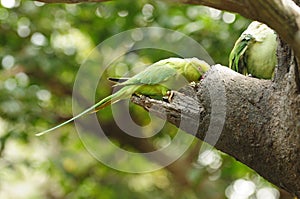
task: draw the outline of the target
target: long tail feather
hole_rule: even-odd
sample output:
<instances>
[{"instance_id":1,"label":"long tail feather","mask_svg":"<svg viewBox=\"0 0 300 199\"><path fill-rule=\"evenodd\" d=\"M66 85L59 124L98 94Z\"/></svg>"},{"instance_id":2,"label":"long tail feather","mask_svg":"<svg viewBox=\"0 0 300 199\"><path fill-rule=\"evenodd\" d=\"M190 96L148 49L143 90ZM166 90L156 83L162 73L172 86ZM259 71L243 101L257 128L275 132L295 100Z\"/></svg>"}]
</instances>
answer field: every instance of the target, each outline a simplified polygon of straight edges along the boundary
<instances>
[{"instance_id":1,"label":"long tail feather","mask_svg":"<svg viewBox=\"0 0 300 199\"><path fill-rule=\"evenodd\" d=\"M112 104L122 99L129 97L132 93L127 91L131 88L128 88L124 87L115 93L105 98L100 101L82 112L70 119L58 125L46 130L36 134L36 136L40 136L52 131L65 125L86 114L93 111L96 107L97 108L95 112L96 112L111 104Z\"/></svg>"}]
</instances>

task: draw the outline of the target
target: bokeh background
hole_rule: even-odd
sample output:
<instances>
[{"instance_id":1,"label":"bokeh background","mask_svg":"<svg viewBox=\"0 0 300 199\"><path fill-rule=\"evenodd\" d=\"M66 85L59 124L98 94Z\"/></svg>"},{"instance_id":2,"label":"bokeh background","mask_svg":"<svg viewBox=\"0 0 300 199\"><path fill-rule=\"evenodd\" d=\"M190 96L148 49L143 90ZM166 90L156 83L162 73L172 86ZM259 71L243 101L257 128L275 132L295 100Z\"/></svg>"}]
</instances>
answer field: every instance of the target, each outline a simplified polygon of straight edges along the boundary
<instances>
[{"instance_id":1,"label":"bokeh background","mask_svg":"<svg viewBox=\"0 0 300 199\"><path fill-rule=\"evenodd\" d=\"M150 0L127 1L121 0L110 2L69 5L65 4L46 4L34 1L8 0L1 0L0 9L0 198L22 198L26 199L45 198L55 199L66 198L98 198L103 199L132 198L180 198L221 199L225 198L236 199L266 199L291 198L288 194L266 182L253 171L234 159L216 150L210 153L206 151L198 154L202 142L195 139L193 143L180 159L160 170L139 174L121 172L108 167L95 159L84 147L72 123L42 137L36 137L35 133L41 131L72 117L72 90L77 71L84 60L97 45L114 35L126 30L141 27L161 27L179 31L198 41L216 62L227 66L229 53L235 41L251 21L237 15L202 6L193 6ZM124 134L113 120L111 108L108 107L97 114L101 120L101 125L106 129L105 134L116 146L130 151L143 153L153 151L171 140L178 130L170 124L166 124L159 133L150 138L140 139ZM134 67L149 64L172 55L167 52L161 52L157 50L134 52L119 60L118 64L107 70L106 75L111 76L122 74ZM148 113L138 106L130 104L130 112L133 119L138 125L146 125L150 122ZM103 98L112 92L110 82L100 81L95 100ZM135 162L141 167L154 163L144 159ZM97 139L93 139L92 134L87 134L94 142L97 146ZM107 150L108 155L115 151ZM188 46L182 46L188 50ZM81 99L86 98L82 94Z\"/></svg>"}]
</instances>

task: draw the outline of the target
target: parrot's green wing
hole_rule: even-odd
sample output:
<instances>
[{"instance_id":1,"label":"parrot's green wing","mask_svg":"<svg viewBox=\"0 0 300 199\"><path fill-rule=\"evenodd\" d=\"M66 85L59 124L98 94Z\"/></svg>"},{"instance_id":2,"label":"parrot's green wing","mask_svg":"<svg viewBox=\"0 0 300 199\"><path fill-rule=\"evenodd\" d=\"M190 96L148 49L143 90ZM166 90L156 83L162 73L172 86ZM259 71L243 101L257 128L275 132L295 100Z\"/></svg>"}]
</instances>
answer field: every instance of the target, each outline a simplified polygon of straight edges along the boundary
<instances>
[{"instance_id":1,"label":"parrot's green wing","mask_svg":"<svg viewBox=\"0 0 300 199\"><path fill-rule=\"evenodd\" d=\"M234 48L233 49L230 54L229 59L229 67L233 70L242 74L247 74L247 65L246 60L247 60L246 56L247 56L245 53L250 43L253 38L251 35L247 34L245 34L240 37L235 44Z\"/></svg>"},{"instance_id":2,"label":"parrot's green wing","mask_svg":"<svg viewBox=\"0 0 300 199\"><path fill-rule=\"evenodd\" d=\"M165 63L167 64L163 65L154 64L148 67L143 71L134 76L126 81L121 83L116 84L115 86L120 86L137 85L141 85L145 84L150 85L154 85L162 83L169 79L171 77L176 75L177 73L176 69L172 68L170 65L170 63Z\"/></svg>"}]
</instances>

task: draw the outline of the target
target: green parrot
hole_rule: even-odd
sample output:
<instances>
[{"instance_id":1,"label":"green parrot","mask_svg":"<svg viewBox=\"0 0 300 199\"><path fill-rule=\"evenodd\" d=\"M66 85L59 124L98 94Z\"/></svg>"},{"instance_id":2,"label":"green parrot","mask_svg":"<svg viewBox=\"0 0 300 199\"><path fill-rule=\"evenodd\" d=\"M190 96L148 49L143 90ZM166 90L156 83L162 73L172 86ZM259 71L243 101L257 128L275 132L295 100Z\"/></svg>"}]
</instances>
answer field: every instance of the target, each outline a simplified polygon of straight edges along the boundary
<instances>
[{"instance_id":1,"label":"green parrot","mask_svg":"<svg viewBox=\"0 0 300 199\"><path fill-rule=\"evenodd\" d=\"M230 54L229 59L229 67L239 73L246 75L251 75L251 76L263 79L270 79L273 77L275 65L277 64L276 50L277 48L277 36L275 32L266 25L260 22L254 21L248 27L242 34L235 44Z\"/></svg>"},{"instance_id":2,"label":"green parrot","mask_svg":"<svg viewBox=\"0 0 300 199\"><path fill-rule=\"evenodd\" d=\"M177 90L183 86L191 82L195 81L199 81L205 72L209 70L210 66L204 61L200 60L196 58L188 58L184 59L178 58L169 58L157 62L149 66L143 71L137 74L132 77L127 79L121 78L109 78L110 80L119 82L113 86L121 87L121 89L90 107L74 117L54 127L37 134L35 135L39 136L54 130L84 115L85 114L93 111L96 112L111 104L112 104L120 100L130 98L132 94L138 94L148 96L152 98L158 99L162 99L168 95L168 91L173 90ZM98 108L95 110L93 109Z\"/></svg>"}]
</instances>

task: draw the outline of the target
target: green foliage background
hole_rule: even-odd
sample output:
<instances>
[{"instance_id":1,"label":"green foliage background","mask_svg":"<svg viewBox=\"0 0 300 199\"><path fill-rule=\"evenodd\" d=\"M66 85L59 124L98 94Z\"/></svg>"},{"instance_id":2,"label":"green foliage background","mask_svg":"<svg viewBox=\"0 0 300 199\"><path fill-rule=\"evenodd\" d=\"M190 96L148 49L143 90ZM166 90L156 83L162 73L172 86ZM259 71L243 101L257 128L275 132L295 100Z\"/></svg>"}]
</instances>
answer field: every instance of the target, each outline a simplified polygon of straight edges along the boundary
<instances>
[{"instance_id":1,"label":"green foliage background","mask_svg":"<svg viewBox=\"0 0 300 199\"><path fill-rule=\"evenodd\" d=\"M0 198L99 198L103 199L124 198L227 198L233 198L233 193L239 193L234 188L238 179L256 185L251 197L258 196L259 190L270 186L251 170L226 155L216 151L207 159L198 158L198 154L200 142L196 140L182 158L168 167L154 172L139 174L123 173L107 167L93 158L83 146L72 124L66 126L42 137L36 137L35 133L50 127L72 117L72 88L77 71L83 61L98 44L116 34L129 29L141 27L161 27L179 31L197 40L216 62L227 66L229 53L235 41L248 24L248 20L236 15L201 6L191 6L147 0L110 2L69 5L63 4L46 4L25 0L16 2L12 8L7 8L3 2L0 8L0 58L1 62L0 77ZM172 139L177 130L171 125L166 125L158 136L141 141L124 135L122 131L114 126L110 107L98 113L102 124L111 130L106 134L117 145L125 149L138 152L147 152L151 148L156 148L156 143L164 139ZM128 59L122 60L126 67L132 67L138 62L151 63L169 55L154 50L150 51L132 53ZM149 120L148 113L136 106L131 104L130 109L134 120L141 125L147 124ZM111 84L104 81L100 84L96 94L98 100L111 93ZM113 75L118 70L123 70L120 66L107 72L107 75ZM136 162L141 165L151 164L147 160ZM275 198L277 192L269 188L273 194Z\"/></svg>"}]
</instances>

